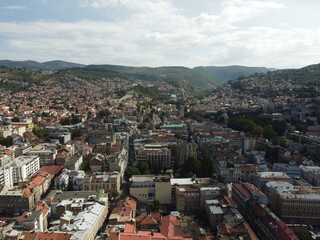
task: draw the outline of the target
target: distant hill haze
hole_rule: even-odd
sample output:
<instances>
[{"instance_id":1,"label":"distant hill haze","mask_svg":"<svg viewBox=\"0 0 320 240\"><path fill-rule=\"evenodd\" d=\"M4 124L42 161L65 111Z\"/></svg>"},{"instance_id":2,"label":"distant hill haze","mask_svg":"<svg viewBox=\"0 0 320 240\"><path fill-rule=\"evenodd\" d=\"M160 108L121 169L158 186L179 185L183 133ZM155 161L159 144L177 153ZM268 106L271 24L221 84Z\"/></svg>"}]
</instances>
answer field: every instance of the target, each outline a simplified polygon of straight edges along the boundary
<instances>
[{"instance_id":1,"label":"distant hill haze","mask_svg":"<svg viewBox=\"0 0 320 240\"><path fill-rule=\"evenodd\" d=\"M11 67L19 67L28 69L45 70L56 70L73 69L73 72L80 71L99 71L107 76L114 75L112 76L126 77L149 81L162 81L181 85L186 84L198 89L214 88L228 81L237 79L242 76L247 76L256 73L264 73L275 70L270 68L260 67L230 66L220 67L211 66L190 68L178 66L150 67L136 67L113 65L86 65L58 60L45 62L42 63L30 60L26 61L22 61L0 60L0 66Z\"/></svg>"},{"instance_id":2,"label":"distant hill haze","mask_svg":"<svg viewBox=\"0 0 320 240\"><path fill-rule=\"evenodd\" d=\"M4 60L0 60L0 66L11 67L18 67L30 69L43 70L57 70L71 68L79 67L83 67L86 65L74 63L58 60L50 61L41 63L36 61L29 60L25 61L18 61Z\"/></svg>"},{"instance_id":3,"label":"distant hill haze","mask_svg":"<svg viewBox=\"0 0 320 240\"><path fill-rule=\"evenodd\" d=\"M217 66L213 66L201 67L203 66L192 68L195 70L204 73L223 84L229 81L235 80L239 78L239 77L248 76L257 73L266 73L271 71L275 71L277 69L272 68L260 67L254 67L240 66L234 65L232 66L223 66L219 67Z\"/></svg>"}]
</instances>

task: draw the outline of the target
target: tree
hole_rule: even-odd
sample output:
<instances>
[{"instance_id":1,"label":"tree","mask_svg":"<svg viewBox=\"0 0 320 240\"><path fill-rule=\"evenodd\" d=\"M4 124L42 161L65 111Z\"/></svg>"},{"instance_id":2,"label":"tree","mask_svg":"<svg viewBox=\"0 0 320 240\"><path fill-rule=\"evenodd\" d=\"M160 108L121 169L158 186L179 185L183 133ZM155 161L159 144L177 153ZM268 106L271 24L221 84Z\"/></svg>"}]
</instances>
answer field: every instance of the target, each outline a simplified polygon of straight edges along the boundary
<instances>
[{"instance_id":1,"label":"tree","mask_svg":"<svg viewBox=\"0 0 320 240\"><path fill-rule=\"evenodd\" d=\"M294 231L294 232L297 237L301 240L311 240L313 239L309 231L297 230Z\"/></svg>"},{"instance_id":2,"label":"tree","mask_svg":"<svg viewBox=\"0 0 320 240\"><path fill-rule=\"evenodd\" d=\"M12 120L12 122L20 122L20 119L18 117L14 117Z\"/></svg>"},{"instance_id":3,"label":"tree","mask_svg":"<svg viewBox=\"0 0 320 240\"><path fill-rule=\"evenodd\" d=\"M138 166L139 170L141 173L142 174L150 174L150 170L149 165L147 162L140 162Z\"/></svg>"},{"instance_id":4,"label":"tree","mask_svg":"<svg viewBox=\"0 0 320 240\"><path fill-rule=\"evenodd\" d=\"M187 174L190 173L194 174L198 174L200 172L201 164L200 160L193 157L189 157L186 163L185 164L185 170Z\"/></svg>"},{"instance_id":5,"label":"tree","mask_svg":"<svg viewBox=\"0 0 320 240\"><path fill-rule=\"evenodd\" d=\"M0 137L0 144L5 146L8 147L13 145L13 138L10 136L9 136L5 138L4 137Z\"/></svg>"},{"instance_id":6,"label":"tree","mask_svg":"<svg viewBox=\"0 0 320 240\"><path fill-rule=\"evenodd\" d=\"M127 167L124 173L124 178L128 183L129 179L133 176L131 175L141 175L141 173L139 169L135 167Z\"/></svg>"},{"instance_id":7,"label":"tree","mask_svg":"<svg viewBox=\"0 0 320 240\"><path fill-rule=\"evenodd\" d=\"M207 155L205 155L201 162L201 168L200 175L203 177L212 177L213 171L212 161L210 157Z\"/></svg>"},{"instance_id":8,"label":"tree","mask_svg":"<svg viewBox=\"0 0 320 240\"><path fill-rule=\"evenodd\" d=\"M88 174L92 173L91 168L89 162L90 161L83 161L80 166L79 168L80 170L84 170L86 174Z\"/></svg>"},{"instance_id":9,"label":"tree","mask_svg":"<svg viewBox=\"0 0 320 240\"><path fill-rule=\"evenodd\" d=\"M47 137L48 135L47 129L43 128L33 128L32 132L34 132L32 133L38 137L38 138L43 139Z\"/></svg>"},{"instance_id":10,"label":"tree","mask_svg":"<svg viewBox=\"0 0 320 240\"><path fill-rule=\"evenodd\" d=\"M161 206L160 202L159 201L155 199L152 203L151 202L150 208L152 212L158 212L160 210Z\"/></svg>"},{"instance_id":11,"label":"tree","mask_svg":"<svg viewBox=\"0 0 320 240\"><path fill-rule=\"evenodd\" d=\"M72 139L79 137L82 135L80 130L79 129L75 129L72 133Z\"/></svg>"},{"instance_id":12,"label":"tree","mask_svg":"<svg viewBox=\"0 0 320 240\"><path fill-rule=\"evenodd\" d=\"M112 193L111 191L111 196L113 199L118 198L120 194L118 193L120 192L114 191Z\"/></svg>"},{"instance_id":13,"label":"tree","mask_svg":"<svg viewBox=\"0 0 320 240\"><path fill-rule=\"evenodd\" d=\"M97 115L98 118L102 118L107 117L112 113L107 109L102 109L104 110L100 110Z\"/></svg>"},{"instance_id":14,"label":"tree","mask_svg":"<svg viewBox=\"0 0 320 240\"><path fill-rule=\"evenodd\" d=\"M140 129L145 129L146 128L146 124L144 123L142 123L138 125L137 128Z\"/></svg>"},{"instance_id":15,"label":"tree","mask_svg":"<svg viewBox=\"0 0 320 240\"><path fill-rule=\"evenodd\" d=\"M272 125L270 124L269 124L265 126L263 132L263 136L268 139L270 139L268 140L272 139L277 136L277 134L274 129Z\"/></svg>"}]
</instances>

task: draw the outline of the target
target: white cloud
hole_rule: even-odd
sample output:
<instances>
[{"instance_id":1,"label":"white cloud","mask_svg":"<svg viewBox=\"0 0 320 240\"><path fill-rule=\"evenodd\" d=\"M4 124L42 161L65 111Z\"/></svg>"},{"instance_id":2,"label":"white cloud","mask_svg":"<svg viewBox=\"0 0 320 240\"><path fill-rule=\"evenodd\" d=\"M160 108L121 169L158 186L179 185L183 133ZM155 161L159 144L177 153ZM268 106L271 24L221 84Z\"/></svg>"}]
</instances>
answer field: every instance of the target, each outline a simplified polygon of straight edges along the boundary
<instances>
[{"instance_id":1,"label":"white cloud","mask_svg":"<svg viewBox=\"0 0 320 240\"><path fill-rule=\"evenodd\" d=\"M24 10L28 8L24 6L15 5L11 5L13 6L7 6L1 7L1 9L12 10Z\"/></svg>"},{"instance_id":2,"label":"white cloud","mask_svg":"<svg viewBox=\"0 0 320 240\"><path fill-rule=\"evenodd\" d=\"M175 65L195 66L200 65L227 65L236 64L273 67L304 66L306 60L310 63L318 62L318 57L316 53L320 51L320 29L314 29L305 30L296 28L284 30L281 25L277 28L254 26L254 21L251 27L241 27L240 22L246 19L250 19L264 12L284 9L284 5L272 1L252 0L233 0L223 1L221 12L213 14L205 12L192 17L185 16L182 10L173 5L174 1L136 0L79 0L82 7L89 7L109 10L116 7L127 9L125 18L121 20L98 21L84 20L73 22L47 21L22 22L0 23L0 35L7 37L6 48L17 52L18 56L43 61L54 59L60 59L88 64L93 63L103 63L127 65L146 65L150 66Z\"/></svg>"}]
</instances>

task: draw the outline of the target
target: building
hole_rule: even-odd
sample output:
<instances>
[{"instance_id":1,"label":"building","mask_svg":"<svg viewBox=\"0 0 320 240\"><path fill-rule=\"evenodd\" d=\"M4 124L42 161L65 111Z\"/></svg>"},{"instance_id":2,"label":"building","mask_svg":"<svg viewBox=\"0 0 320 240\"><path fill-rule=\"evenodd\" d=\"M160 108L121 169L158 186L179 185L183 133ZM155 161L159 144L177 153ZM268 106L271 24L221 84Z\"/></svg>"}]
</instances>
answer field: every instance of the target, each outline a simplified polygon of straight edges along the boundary
<instances>
[{"instance_id":1,"label":"building","mask_svg":"<svg viewBox=\"0 0 320 240\"><path fill-rule=\"evenodd\" d=\"M306 166L302 165L300 166L301 172L301 177L306 181L313 186L320 186L320 167L316 166Z\"/></svg>"},{"instance_id":2,"label":"building","mask_svg":"<svg viewBox=\"0 0 320 240\"><path fill-rule=\"evenodd\" d=\"M154 182L155 176L153 175L133 175L131 179L130 190L130 195L134 197L138 200L144 202L149 202L151 203L154 199L155 201L155 180ZM171 189L170 187L170 191L171 193Z\"/></svg>"},{"instance_id":3,"label":"building","mask_svg":"<svg viewBox=\"0 0 320 240\"><path fill-rule=\"evenodd\" d=\"M172 187L170 181L170 177L166 176L143 175L134 175L131 179L130 191L130 195L136 198L140 201L145 202L150 202L150 203L154 200L158 200L162 204L172 204Z\"/></svg>"},{"instance_id":4,"label":"building","mask_svg":"<svg viewBox=\"0 0 320 240\"><path fill-rule=\"evenodd\" d=\"M205 204L205 203L206 200L210 200L215 199L221 195L221 190L223 190L219 187L200 187L200 208L203 209Z\"/></svg>"},{"instance_id":5,"label":"building","mask_svg":"<svg viewBox=\"0 0 320 240\"><path fill-rule=\"evenodd\" d=\"M83 161L83 156L81 155L75 154L77 155L74 155L67 160L64 165L65 165L65 168L71 170L79 170L80 166Z\"/></svg>"},{"instance_id":6,"label":"building","mask_svg":"<svg viewBox=\"0 0 320 240\"><path fill-rule=\"evenodd\" d=\"M0 214L3 215L8 215L10 216L15 215L19 215L23 213L32 209L36 203L32 194L29 189L19 189L15 188L9 189L8 187L4 187L0 193Z\"/></svg>"},{"instance_id":7,"label":"building","mask_svg":"<svg viewBox=\"0 0 320 240\"><path fill-rule=\"evenodd\" d=\"M116 172L108 172L110 173L105 173L97 175L89 176L85 176L83 182L83 190L86 191L94 191L103 190L107 193L111 193L115 192L120 193L121 177L120 173Z\"/></svg>"},{"instance_id":8,"label":"building","mask_svg":"<svg viewBox=\"0 0 320 240\"><path fill-rule=\"evenodd\" d=\"M60 176L55 177L54 182L54 189L59 190L67 190L67 189L69 185L69 174L67 172L63 172Z\"/></svg>"},{"instance_id":9,"label":"building","mask_svg":"<svg viewBox=\"0 0 320 240\"><path fill-rule=\"evenodd\" d=\"M241 173L241 181L246 182L253 182L253 180L257 177L258 171L258 166L254 164L242 164L240 165Z\"/></svg>"},{"instance_id":10,"label":"building","mask_svg":"<svg viewBox=\"0 0 320 240\"><path fill-rule=\"evenodd\" d=\"M254 232L258 235L259 239L266 240L298 240L298 238L289 227L273 213L270 209L266 207L267 198L265 194L264 194L251 184L245 183L236 183L232 185L232 198L237 205L240 212L245 218L245 219L256 232Z\"/></svg>"},{"instance_id":11,"label":"building","mask_svg":"<svg viewBox=\"0 0 320 240\"><path fill-rule=\"evenodd\" d=\"M293 182L293 181L286 173L278 172L258 172L258 173L255 179L254 180L254 184L260 189L264 192L266 192L266 190L265 186L267 182L272 181L278 181Z\"/></svg>"},{"instance_id":12,"label":"building","mask_svg":"<svg viewBox=\"0 0 320 240\"><path fill-rule=\"evenodd\" d=\"M175 193L176 201L176 207L177 211L190 212L196 212L200 210L200 189L196 187L178 187L180 188L176 188L176 195Z\"/></svg>"},{"instance_id":13,"label":"building","mask_svg":"<svg viewBox=\"0 0 320 240\"><path fill-rule=\"evenodd\" d=\"M250 150L254 150L256 145L256 139L252 138L244 137L239 137L241 138L236 138L230 139L230 140L229 144L231 148L237 149L241 149L242 151L242 153L244 153Z\"/></svg>"},{"instance_id":14,"label":"building","mask_svg":"<svg viewBox=\"0 0 320 240\"><path fill-rule=\"evenodd\" d=\"M146 145L137 151L136 160L139 164L139 162L145 162L149 163L152 169L157 169L161 170L165 168L171 168L172 166L172 160L171 151L168 147L160 145L154 144L146 144Z\"/></svg>"},{"instance_id":15,"label":"building","mask_svg":"<svg viewBox=\"0 0 320 240\"><path fill-rule=\"evenodd\" d=\"M40 158L40 166L46 166L55 165L55 159L57 155L57 151L55 147L47 145L43 144L45 145L39 145L32 149L28 152L28 155L39 156Z\"/></svg>"},{"instance_id":16,"label":"building","mask_svg":"<svg viewBox=\"0 0 320 240\"><path fill-rule=\"evenodd\" d=\"M67 211L61 216L60 221L61 226L60 231L68 234L72 234L75 239L82 240L94 240L100 228L103 224L108 214L108 207L97 202L87 207L82 211L75 215Z\"/></svg>"},{"instance_id":17,"label":"building","mask_svg":"<svg viewBox=\"0 0 320 240\"><path fill-rule=\"evenodd\" d=\"M193 141L189 141L179 140L176 149L176 164L179 166L181 166L187 162L189 158L192 158L197 159L198 155L198 145Z\"/></svg>"},{"instance_id":18,"label":"building","mask_svg":"<svg viewBox=\"0 0 320 240\"><path fill-rule=\"evenodd\" d=\"M120 230L117 226L111 227L106 230L108 235L107 240L115 240L113 239L122 240L179 240L191 240L191 234L183 231L182 225L180 220L176 217L171 215L166 215L161 220L160 232L150 231L136 231L135 227L129 224L125 224L124 230Z\"/></svg>"},{"instance_id":19,"label":"building","mask_svg":"<svg viewBox=\"0 0 320 240\"><path fill-rule=\"evenodd\" d=\"M3 186L7 186L11 187L15 184L20 182L24 182L28 180L35 172L39 170L40 166L39 156L28 156L24 155L16 158L9 162L5 165L0 168L0 184Z\"/></svg>"},{"instance_id":20,"label":"building","mask_svg":"<svg viewBox=\"0 0 320 240\"><path fill-rule=\"evenodd\" d=\"M273 171L277 172L281 172L286 173L289 177L294 178L301 178L301 168L298 166L292 166L287 164L275 163L273 167Z\"/></svg>"},{"instance_id":21,"label":"building","mask_svg":"<svg viewBox=\"0 0 320 240\"><path fill-rule=\"evenodd\" d=\"M267 183L269 199L270 204L272 209L281 219L287 223L298 224L305 224L309 225L320 226L320 191L318 188L305 186L294 186L293 184L286 182L271 182L273 181Z\"/></svg>"}]
</instances>

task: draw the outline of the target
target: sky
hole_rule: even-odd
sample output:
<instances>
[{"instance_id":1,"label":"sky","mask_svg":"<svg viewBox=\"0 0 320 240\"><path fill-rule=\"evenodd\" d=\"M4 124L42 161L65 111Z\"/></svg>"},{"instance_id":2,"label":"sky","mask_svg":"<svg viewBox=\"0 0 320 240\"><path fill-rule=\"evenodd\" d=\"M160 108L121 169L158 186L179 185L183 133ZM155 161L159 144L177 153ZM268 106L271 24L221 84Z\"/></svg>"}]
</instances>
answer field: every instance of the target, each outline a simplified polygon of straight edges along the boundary
<instances>
[{"instance_id":1,"label":"sky","mask_svg":"<svg viewBox=\"0 0 320 240\"><path fill-rule=\"evenodd\" d=\"M41 62L53 60L62 60L85 64L109 64L135 66L185 66L189 67L202 66L224 66L231 65L260 66L276 68L298 68L313 64L319 63L320 41L320 0L201 0L0 0L0 59L21 60L33 60Z\"/></svg>"}]
</instances>

